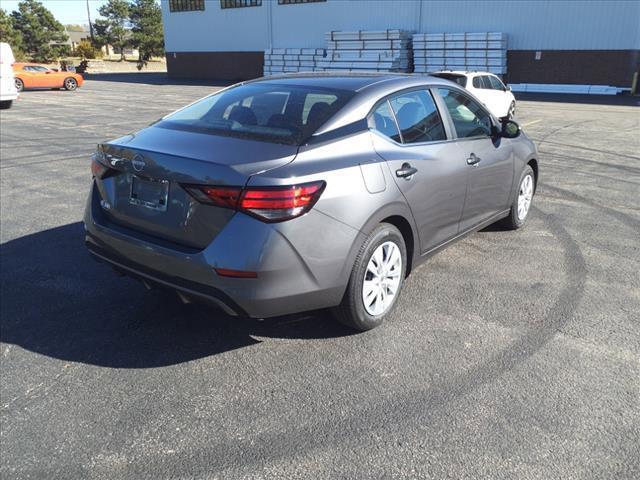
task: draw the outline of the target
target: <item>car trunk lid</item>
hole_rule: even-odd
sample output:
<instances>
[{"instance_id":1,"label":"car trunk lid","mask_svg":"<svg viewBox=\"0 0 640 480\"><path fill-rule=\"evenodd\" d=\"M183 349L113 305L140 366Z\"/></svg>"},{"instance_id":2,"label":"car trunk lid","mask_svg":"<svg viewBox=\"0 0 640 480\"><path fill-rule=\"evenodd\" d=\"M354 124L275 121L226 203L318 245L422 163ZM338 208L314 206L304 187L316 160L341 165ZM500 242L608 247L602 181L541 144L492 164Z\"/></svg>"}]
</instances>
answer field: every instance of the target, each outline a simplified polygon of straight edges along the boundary
<instances>
[{"instance_id":1,"label":"car trunk lid","mask_svg":"<svg viewBox=\"0 0 640 480\"><path fill-rule=\"evenodd\" d=\"M243 187L252 175L289 163L294 159L297 152L297 146L262 142L245 139L180 131L156 127L150 127L138 133L126 136L102 146L106 163L110 166L109 173L96 181L103 211L109 220L123 227L185 246L202 249L209 245L236 212L230 209L198 203L182 186L194 184Z\"/></svg>"}]
</instances>

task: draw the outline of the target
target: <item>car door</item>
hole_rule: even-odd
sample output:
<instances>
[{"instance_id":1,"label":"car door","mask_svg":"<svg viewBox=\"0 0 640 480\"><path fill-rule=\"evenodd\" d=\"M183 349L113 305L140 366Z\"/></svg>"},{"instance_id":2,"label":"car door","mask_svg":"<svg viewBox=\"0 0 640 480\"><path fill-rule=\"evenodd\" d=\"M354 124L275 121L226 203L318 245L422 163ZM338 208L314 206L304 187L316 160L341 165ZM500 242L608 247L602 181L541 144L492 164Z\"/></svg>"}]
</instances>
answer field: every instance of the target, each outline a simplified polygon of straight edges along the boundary
<instances>
[{"instance_id":1,"label":"car door","mask_svg":"<svg viewBox=\"0 0 640 480\"><path fill-rule=\"evenodd\" d=\"M437 88L438 100L448 113L456 138L455 144L458 149L456 155L464 160L467 166L468 174L467 191L464 209L460 223L460 231L466 231L507 209L514 175L513 151L510 143L494 135L494 121L489 113L478 103L463 91L446 87Z\"/></svg>"},{"instance_id":2,"label":"car door","mask_svg":"<svg viewBox=\"0 0 640 480\"><path fill-rule=\"evenodd\" d=\"M379 104L370 118L373 129L372 137L375 150L386 162L397 185L405 197L413 215L419 235L419 243L422 254L443 243L457 234L465 198L468 169L464 159L455 155L458 147L452 142L448 124L443 122L430 90L423 88L398 93Z\"/></svg>"},{"instance_id":3,"label":"car door","mask_svg":"<svg viewBox=\"0 0 640 480\"><path fill-rule=\"evenodd\" d=\"M34 72L32 67L27 65L22 67L22 69L17 72L15 72L17 76L21 79L25 88L33 88L36 86L34 78Z\"/></svg>"}]
</instances>

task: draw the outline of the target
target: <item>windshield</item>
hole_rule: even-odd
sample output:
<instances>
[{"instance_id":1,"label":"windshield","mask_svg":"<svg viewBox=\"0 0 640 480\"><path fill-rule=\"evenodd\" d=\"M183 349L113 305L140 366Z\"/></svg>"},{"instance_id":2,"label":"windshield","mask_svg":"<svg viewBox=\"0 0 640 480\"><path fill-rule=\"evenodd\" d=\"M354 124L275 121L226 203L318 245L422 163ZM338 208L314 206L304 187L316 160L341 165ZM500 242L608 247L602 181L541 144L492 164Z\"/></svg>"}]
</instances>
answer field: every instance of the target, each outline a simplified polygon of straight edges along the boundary
<instances>
[{"instance_id":1,"label":"windshield","mask_svg":"<svg viewBox=\"0 0 640 480\"><path fill-rule=\"evenodd\" d=\"M235 87L207 97L165 118L155 125L159 127L212 134L233 136L276 143L301 144L353 97L354 92L318 87L265 83L256 83Z\"/></svg>"}]
</instances>

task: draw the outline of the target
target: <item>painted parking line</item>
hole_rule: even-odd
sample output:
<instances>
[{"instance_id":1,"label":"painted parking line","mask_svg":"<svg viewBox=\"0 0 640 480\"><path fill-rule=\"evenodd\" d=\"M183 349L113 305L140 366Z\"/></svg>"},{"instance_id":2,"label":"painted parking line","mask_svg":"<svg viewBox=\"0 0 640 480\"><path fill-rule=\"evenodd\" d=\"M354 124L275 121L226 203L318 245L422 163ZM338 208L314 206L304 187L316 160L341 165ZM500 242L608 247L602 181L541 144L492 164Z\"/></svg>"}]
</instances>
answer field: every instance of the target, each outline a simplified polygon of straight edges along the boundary
<instances>
[{"instance_id":1,"label":"painted parking line","mask_svg":"<svg viewBox=\"0 0 640 480\"><path fill-rule=\"evenodd\" d=\"M536 120L522 124L521 127L527 127L538 123L542 121L543 120L540 119Z\"/></svg>"}]
</instances>

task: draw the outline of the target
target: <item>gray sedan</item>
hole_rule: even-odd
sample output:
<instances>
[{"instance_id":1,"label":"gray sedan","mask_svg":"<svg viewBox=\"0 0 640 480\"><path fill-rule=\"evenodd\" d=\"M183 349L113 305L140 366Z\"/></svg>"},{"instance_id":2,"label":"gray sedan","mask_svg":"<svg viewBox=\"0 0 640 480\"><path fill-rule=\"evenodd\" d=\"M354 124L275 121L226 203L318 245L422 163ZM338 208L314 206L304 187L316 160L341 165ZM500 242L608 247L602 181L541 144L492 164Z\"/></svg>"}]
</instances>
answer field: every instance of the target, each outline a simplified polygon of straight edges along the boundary
<instances>
[{"instance_id":1,"label":"gray sedan","mask_svg":"<svg viewBox=\"0 0 640 480\"><path fill-rule=\"evenodd\" d=\"M526 222L538 179L537 150L515 122L495 119L474 97L454 83L434 77L387 74L299 74L255 80L221 90L167 116L141 131L99 145L92 161L93 182L85 216L86 244L93 257L109 264L119 272L139 279L147 286L174 290L184 302L206 301L223 308L228 314L261 318L331 307L342 322L361 331L380 325L397 302L406 276L430 255L468 234L500 220L507 228L518 229Z\"/></svg>"}]
</instances>

